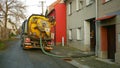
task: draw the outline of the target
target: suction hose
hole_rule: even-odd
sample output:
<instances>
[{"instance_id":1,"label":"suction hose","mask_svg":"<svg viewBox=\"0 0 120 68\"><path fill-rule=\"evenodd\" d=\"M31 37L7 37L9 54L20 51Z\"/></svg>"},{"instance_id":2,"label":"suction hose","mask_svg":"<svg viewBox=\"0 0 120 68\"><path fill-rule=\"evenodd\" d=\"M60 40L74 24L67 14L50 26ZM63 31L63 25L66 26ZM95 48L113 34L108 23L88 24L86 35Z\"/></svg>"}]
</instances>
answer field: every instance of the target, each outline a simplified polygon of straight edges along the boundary
<instances>
[{"instance_id":1,"label":"suction hose","mask_svg":"<svg viewBox=\"0 0 120 68\"><path fill-rule=\"evenodd\" d=\"M40 36L40 46L43 53L47 55L57 57L62 58L66 58L68 56L62 56L49 53L44 50L42 43L42 38Z\"/></svg>"}]
</instances>

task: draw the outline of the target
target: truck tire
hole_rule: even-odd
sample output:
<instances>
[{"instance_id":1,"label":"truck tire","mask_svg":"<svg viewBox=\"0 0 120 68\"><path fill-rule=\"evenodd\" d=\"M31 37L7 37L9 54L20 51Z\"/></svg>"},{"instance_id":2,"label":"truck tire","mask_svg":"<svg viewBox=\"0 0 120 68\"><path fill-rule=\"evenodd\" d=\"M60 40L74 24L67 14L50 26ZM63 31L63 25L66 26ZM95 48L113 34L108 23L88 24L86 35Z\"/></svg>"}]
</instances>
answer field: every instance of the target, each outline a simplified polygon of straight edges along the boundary
<instances>
[{"instance_id":1,"label":"truck tire","mask_svg":"<svg viewBox=\"0 0 120 68\"><path fill-rule=\"evenodd\" d=\"M27 49L23 43L22 48L23 50L27 50Z\"/></svg>"},{"instance_id":2,"label":"truck tire","mask_svg":"<svg viewBox=\"0 0 120 68\"><path fill-rule=\"evenodd\" d=\"M22 44L22 48L24 51L25 48Z\"/></svg>"}]
</instances>

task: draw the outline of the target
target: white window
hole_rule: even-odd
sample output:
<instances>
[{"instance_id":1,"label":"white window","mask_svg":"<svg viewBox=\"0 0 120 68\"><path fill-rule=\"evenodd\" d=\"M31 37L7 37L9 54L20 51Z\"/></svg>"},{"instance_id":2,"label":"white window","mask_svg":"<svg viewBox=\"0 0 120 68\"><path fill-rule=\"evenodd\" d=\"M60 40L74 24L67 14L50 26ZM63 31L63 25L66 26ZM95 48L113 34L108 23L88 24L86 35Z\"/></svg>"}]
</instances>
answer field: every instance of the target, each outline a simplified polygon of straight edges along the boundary
<instances>
[{"instance_id":1,"label":"white window","mask_svg":"<svg viewBox=\"0 0 120 68\"><path fill-rule=\"evenodd\" d=\"M79 4L81 10L83 7L83 1L79 1L80 6Z\"/></svg>"},{"instance_id":2,"label":"white window","mask_svg":"<svg viewBox=\"0 0 120 68\"><path fill-rule=\"evenodd\" d=\"M76 10L79 10L80 6L79 5L79 0L76 0Z\"/></svg>"},{"instance_id":3,"label":"white window","mask_svg":"<svg viewBox=\"0 0 120 68\"><path fill-rule=\"evenodd\" d=\"M77 35L77 40L81 40L81 28L77 28L79 29L76 29Z\"/></svg>"},{"instance_id":4,"label":"white window","mask_svg":"<svg viewBox=\"0 0 120 68\"><path fill-rule=\"evenodd\" d=\"M51 38L54 39L55 34L53 33L51 33Z\"/></svg>"},{"instance_id":5,"label":"white window","mask_svg":"<svg viewBox=\"0 0 120 68\"><path fill-rule=\"evenodd\" d=\"M72 29L69 29L69 33L68 31L69 36L69 40L72 40Z\"/></svg>"},{"instance_id":6,"label":"white window","mask_svg":"<svg viewBox=\"0 0 120 68\"><path fill-rule=\"evenodd\" d=\"M68 6L68 14L69 16L72 12L72 2L70 2Z\"/></svg>"},{"instance_id":7,"label":"white window","mask_svg":"<svg viewBox=\"0 0 120 68\"><path fill-rule=\"evenodd\" d=\"M83 1L81 0L76 0L76 9L77 11L81 9L83 5Z\"/></svg>"},{"instance_id":8,"label":"white window","mask_svg":"<svg viewBox=\"0 0 120 68\"><path fill-rule=\"evenodd\" d=\"M87 6L93 3L95 1L93 0L86 0L86 4Z\"/></svg>"}]
</instances>

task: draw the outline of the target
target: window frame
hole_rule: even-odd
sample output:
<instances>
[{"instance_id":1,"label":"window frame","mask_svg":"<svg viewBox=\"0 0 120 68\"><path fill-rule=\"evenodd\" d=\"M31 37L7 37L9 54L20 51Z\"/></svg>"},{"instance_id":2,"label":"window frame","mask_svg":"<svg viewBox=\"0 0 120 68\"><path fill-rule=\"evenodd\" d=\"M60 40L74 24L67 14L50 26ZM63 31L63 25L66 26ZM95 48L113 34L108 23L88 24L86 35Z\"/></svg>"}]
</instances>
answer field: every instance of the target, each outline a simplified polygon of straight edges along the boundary
<instances>
[{"instance_id":1,"label":"window frame","mask_svg":"<svg viewBox=\"0 0 120 68\"><path fill-rule=\"evenodd\" d=\"M72 13L72 3L71 1L68 5L68 15L71 15Z\"/></svg>"},{"instance_id":2,"label":"window frame","mask_svg":"<svg viewBox=\"0 0 120 68\"><path fill-rule=\"evenodd\" d=\"M79 4L79 0L76 0L76 10L78 11L80 8Z\"/></svg>"},{"instance_id":3,"label":"window frame","mask_svg":"<svg viewBox=\"0 0 120 68\"><path fill-rule=\"evenodd\" d=\"M83 1L81 0L76 0L76 11L80 11L78 10L82 9L83 5Z\"/></svg>"},{"instance_id":4,"label":"window frame","mask_svg":"<svg viewBox=\"0 0 120 68\"><path fill-rule=\"evenodd\" d=\"M72 40L72 29L69 29L68 32L68 39L71 40Z\"/></svg>"},{"instance_id":5,"label":"window frame","mask_svg":"<svg viewBox=\"0 0 120 68\"><path fill-rule=\"evenodd\" d=\"M86 0L86 6L88 6L94 3L94 0Z\"/></svg>"},{"instance_id":6,"label":"window frame","mask_svg":"<svg viewBox=\"0 0 120 68\"><path fill-rule=\"evenodd\" d=\"M81 35L81 28L77 28L76 31L76 35L77 33L76 38L78 41L82 40Z\"/></svg>"}]
</instances>

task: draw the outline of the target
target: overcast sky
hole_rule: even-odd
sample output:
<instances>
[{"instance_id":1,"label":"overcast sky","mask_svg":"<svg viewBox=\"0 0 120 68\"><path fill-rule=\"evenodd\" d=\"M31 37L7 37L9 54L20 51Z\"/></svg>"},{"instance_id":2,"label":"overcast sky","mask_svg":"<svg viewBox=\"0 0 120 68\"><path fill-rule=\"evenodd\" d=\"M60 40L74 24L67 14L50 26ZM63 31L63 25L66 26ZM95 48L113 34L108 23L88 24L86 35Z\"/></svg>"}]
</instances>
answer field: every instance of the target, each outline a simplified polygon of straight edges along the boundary
<instances>
[{"instance_id":1,"label":"overcast sky","mask_svg":"<svg viewBox=\"0 0 120 68\"><path fill-rule=\"evenodd\" d=\"M30 15L35 14L41 14L42 12L41 8L41 4L40 1L44 1L45 2L44 5L44 13L46 11L46 7L50 5L57 0L21 0L22 2L26 4L27 8L26 9L26 15L28 19ZM16 23L18 28L20 27L18 26L21 26L23 21L25 20L20 20L20 23Z\"/></svg>"},{"instance_id":2,"label":"overcast sky","mask_svg":"<svg viewBox=\"0 0 120 68\"><path fill-rule=\"evenodd\" d=\"M50 5L51 4L57 0L20 0L23 1L27 6L26 10L27 8L26 13L28 18L31 14L41 14L42 12L41 8L41 4L40 1L44 1L44 13L46 11L46 7Z\"/></svg>"}]
</instances>

